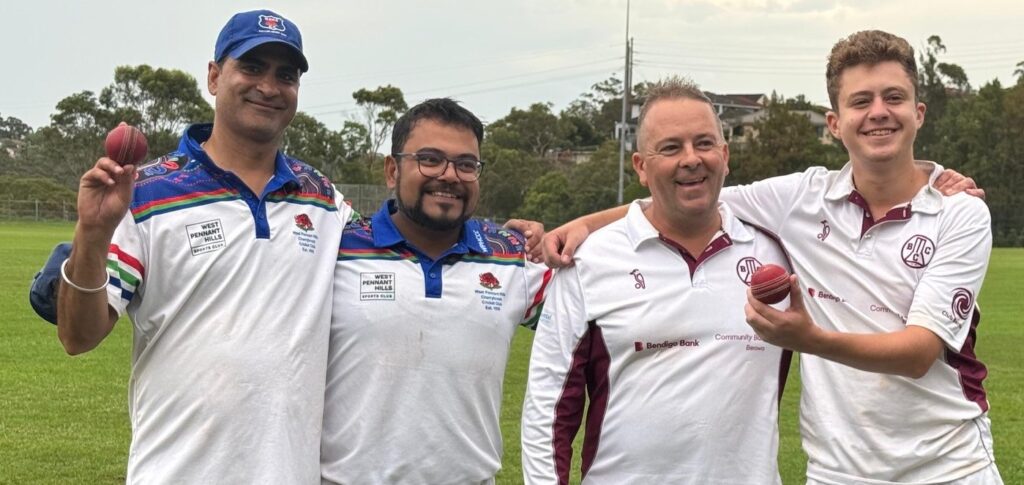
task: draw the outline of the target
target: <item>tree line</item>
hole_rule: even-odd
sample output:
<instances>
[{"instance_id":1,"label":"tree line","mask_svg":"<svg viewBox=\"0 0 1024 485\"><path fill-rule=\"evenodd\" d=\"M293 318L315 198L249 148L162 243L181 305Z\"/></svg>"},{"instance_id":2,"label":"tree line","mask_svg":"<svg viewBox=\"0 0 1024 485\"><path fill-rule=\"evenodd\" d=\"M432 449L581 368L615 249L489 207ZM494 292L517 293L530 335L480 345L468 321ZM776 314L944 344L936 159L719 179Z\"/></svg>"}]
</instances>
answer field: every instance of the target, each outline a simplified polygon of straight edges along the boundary
<instances>
[{"instance_id":1,"label":"tree line","mask_svg":"<svg viewBox=\"0 0 1024 485\"><path fill-rule=\"evenodd\" d=\"M557 113L550 103L535 103L525 108L512 108L508 114L488 125L481 154L486 163L482 183L479 215L500 219L518 217L539 220L552 227L580 215L616 205L618 185L618 144L614 128L621 115L623 83L614 76L597 83ZM98 93L83 90L58 101L48 126L33 128L13 117L0 118L0 198L25 198L24 192L14 187L30 187L34 195L71 200L79 177L101 153L105 133L122 120L137 126L147 134L152 157L175 149L182 129L190 123L212 121L213 110L203 98L196 80L183 71L141 65L117 67L112 83ZM974 88L961 66L941 61L945 48L939 36L932 36L919 57L919 96L928 106L925 125L919 132L915 148L917 158L933 160L973 177L986 191L997 246L1024 246L1024 216L1018 209L1024 202L1024 166L1024 61L1015 66L1016 85L1004 86L996 79ZM400 88L389 85L352 93L360 112L336 131L300 111L284 135L284 149L290 155L314 165L338 184L383 184L382 151L394 122L408 107ZM728 184L741 184L818 165L839 168L848 160L841 144L822 144L810 120L796 110L826 111L801 97L787 98L773 94L763 117L752 126L758 135L745 143L732 145ZM624 183L624 201L647 195L639 184L627 156ZM648 83L631 86L631 99L642 97Z\"/></svg>"}]
</instances>

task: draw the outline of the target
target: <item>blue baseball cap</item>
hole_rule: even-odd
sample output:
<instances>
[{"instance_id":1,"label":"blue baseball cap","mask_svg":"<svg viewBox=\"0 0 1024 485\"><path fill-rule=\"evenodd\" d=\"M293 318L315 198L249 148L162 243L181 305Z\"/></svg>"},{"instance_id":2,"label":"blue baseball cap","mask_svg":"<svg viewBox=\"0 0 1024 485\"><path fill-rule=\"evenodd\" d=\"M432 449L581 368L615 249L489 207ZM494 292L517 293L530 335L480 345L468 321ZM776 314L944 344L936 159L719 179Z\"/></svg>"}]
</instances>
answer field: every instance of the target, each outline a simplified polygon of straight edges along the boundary
<instances>
[{"instance_id":1,"label":"blue baseball cap","mask_svg":"<svg viewBox=\"0 0 1024 485\"><path fill-rule=\"evenodd\" d=\"M300 60L300 68L302 72L308 71L308 63L302 51L302 39L298 28L293 22L269 10L257 10L235 14L225 25L217 38L214 60L219 63L226 55L236 59L256 47L271 42L282 43L292 48Z\"/></svg>"},{"instance_id":2,"label":"blue baseball cap","mask_svg":"<svg viewBox=\"0 0 1024 485\"><path fill-rule=\"evenodd\" d=\"M57 324L57 313L56 309L57 289L60 279L60 266L70 255L71 243L64 242L56 246L42 269L37 273L30 288L29 299L31 306L36 313L45 320L53 324Z\"/></svg>"}]
</instances>

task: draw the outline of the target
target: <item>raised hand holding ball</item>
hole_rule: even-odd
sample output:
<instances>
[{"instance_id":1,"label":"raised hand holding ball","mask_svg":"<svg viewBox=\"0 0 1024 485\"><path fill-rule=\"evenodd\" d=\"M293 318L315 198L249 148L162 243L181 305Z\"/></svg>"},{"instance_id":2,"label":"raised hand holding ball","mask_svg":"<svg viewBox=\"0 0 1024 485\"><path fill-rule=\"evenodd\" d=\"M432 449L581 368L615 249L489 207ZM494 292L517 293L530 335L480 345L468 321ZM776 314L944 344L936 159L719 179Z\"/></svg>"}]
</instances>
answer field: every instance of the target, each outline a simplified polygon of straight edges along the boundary
<instances>
[{"instance_id":1,"label":"raised hand holding ball","mask_svg":"<svg viewBox=\"0 0 1024 485\"><path fill-rule=\"evenodd\" d=\"M148 150L148 143L144 134L136 128L123 122L108 133L105 141L105 145L106 156L121 165L135 165L144 160Z\"/></svg>"}]
</instances>

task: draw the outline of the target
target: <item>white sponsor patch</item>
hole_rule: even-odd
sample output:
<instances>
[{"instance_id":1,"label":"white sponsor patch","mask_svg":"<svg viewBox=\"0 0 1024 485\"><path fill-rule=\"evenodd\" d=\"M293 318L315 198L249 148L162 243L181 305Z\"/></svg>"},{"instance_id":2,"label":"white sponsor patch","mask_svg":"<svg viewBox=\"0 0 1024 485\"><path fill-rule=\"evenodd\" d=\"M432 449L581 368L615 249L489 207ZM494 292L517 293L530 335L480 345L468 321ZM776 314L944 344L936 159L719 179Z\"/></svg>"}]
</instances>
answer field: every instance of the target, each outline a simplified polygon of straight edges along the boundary
<instances>
[{"instance_id":1,"label":"white sponsor patch","mask_svg":"<svg viewBox=\"0 0 1024 485\"><path fill-rule=\"evenodd\" d=\"M191 250L193 256L207 253L221 249L226 246L226 239L220 220L209 221L187 225L186 229L189 239Z\"/></svg>"},{"instance_id":2,"label":"white sponsor patch","mask_svg":"<svg viewBox=\"0 0 1024 485\"><path fill-rule=\"evenodd\" d=\"M395 300L395 273L360 273L360 301L387 300Z\"/></svg>"}]
</instances>

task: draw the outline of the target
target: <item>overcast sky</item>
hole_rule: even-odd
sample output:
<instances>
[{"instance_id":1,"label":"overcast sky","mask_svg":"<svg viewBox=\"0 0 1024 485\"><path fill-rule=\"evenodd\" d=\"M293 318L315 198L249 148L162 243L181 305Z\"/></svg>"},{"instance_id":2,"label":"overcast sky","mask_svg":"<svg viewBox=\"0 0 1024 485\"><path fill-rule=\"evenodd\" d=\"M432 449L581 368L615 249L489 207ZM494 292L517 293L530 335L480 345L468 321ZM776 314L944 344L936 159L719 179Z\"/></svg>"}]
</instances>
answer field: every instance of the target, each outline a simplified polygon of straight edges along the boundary
<instances>
[{"instance_id":1,"label":"overcast sky","mask_svg":"<svg viewBox=\"0 0 1024 485\"><path fill-rule=\"evenodd\" d=\"M558 111L598 81L623 71L626 0L451 0L273 1L181 0L154 2L119 0L96 1L4 0L4 72L0 82L0 116L16 116L35 128L46 125L57 101L82 89L97 92L112 82L115 66L144 64L184 70L198 79L205 95L206 62L212 58L215 39L221 27L234 12L268 7L299 24L311 70L302 79L299 107L335 129L357 114L350 93L360 88L391 84L401 88L410 104L430 97L453 96L488 122L535 102L551 102ZM801 94L822 105L828 104L823 75L825 58L835 40L857 30L878 28L903 36L919 51L931 34L940 35L948 50L943 59L963 66L975 87L998 77L1005 84L1012 83L1015 64L1024 58L1024 0L633 0L628 34L635 39L635 81L654 80L668 73L687 75L707 90L722 93L778 93L790 96Z\"/></svg>"}]
</instances>

